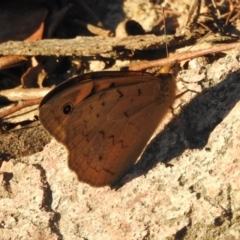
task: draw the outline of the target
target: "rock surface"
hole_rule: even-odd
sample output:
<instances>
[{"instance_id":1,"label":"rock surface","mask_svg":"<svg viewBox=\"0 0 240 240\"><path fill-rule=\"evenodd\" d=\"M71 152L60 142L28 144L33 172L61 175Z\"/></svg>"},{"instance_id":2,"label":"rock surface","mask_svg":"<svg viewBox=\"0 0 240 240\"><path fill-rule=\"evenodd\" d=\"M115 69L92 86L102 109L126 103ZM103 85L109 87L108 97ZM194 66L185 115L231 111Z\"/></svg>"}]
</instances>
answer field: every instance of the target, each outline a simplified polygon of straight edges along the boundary
<instances>
[{"instance_id":1,"label":"rock surface","mask_svg":"<svg viewBox=\"0 0 240 240\"><path fill-rule=\"evenodd\" d=\"M83 183L79 183L74 173L67 168L67 150L53 139L42 151L28 157L18 158L3 162L0 171L1 186L0 191L0 239L137 239L240 239L239 227L240 203L240 158L239 154L240 142L240 84L239 61L240 51L236 49L225 57L208 66L204 80L200 83L192 81L186 85L177 78L180 91L185 86L196 91L204 85L209 84L200 94L188 93L177 99L173 110L180 113L174 117L169 113L168 122L164 128L151 142L140 160L132 170L122 181L122 187L116 190L106 188L95 188Z\"/></svg>"}]
</instances>

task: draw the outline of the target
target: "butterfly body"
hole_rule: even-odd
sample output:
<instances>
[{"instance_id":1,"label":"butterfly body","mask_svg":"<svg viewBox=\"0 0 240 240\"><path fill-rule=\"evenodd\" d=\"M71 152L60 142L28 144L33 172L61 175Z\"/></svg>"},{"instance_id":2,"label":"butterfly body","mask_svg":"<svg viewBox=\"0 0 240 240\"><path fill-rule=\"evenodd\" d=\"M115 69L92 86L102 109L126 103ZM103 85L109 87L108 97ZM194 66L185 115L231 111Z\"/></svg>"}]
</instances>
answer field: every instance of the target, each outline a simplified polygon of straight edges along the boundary
<instances>
[{"instance_id":1,"label":"butterfly body","mask_svg":"<svg viewBox=\"0 0 240 240\"><path fill-rule=\"evenodd\" d=\"M70 169L76 172L79 180L83 181L95 186L113 185L122 178L125 173L131 168L141 154L150 138L167 112L168 108L172 105L175 97L175 83L172 77L168 77L160 79L151 75L139 72L98 72L75 77L64 82L47 94L40 104L39 111L39 116L42 123L49 133L60 142L65 145L69 152L68 163Z\"/></svg>"}]
</instances>

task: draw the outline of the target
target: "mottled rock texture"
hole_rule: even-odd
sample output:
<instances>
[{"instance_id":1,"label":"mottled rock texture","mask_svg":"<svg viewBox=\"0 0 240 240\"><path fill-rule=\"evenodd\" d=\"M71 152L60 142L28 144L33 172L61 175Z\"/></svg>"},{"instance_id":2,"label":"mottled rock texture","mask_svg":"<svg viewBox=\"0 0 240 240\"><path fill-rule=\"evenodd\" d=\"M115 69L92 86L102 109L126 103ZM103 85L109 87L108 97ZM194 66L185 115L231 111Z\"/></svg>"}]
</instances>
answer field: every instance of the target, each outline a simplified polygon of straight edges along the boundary
<instances>
[{"instance_id":1,"label":"mottled rock texture","mask_svg":"<svg viewBox=\"0 0 240 240\"><path fill-rule=\"evenodd\" d=\"M184 88L183 85L196 90L204 88L201 93L186 93L181 98L177 99L172 112L178 112L173 119L173 114L169 113L165 127L152 141L139 162L122 181L122 187L117 190L112 190L107 187L103 188L95 188L83 183L79 183L74 173L67 168L67 151L53 139L50 144L46 145L43 151L28 157L12 159L8 161L3 161L0 171L0 239L103 239L240 239L240 209L240 158L239 154L240 146L240 93L239 50L235 49L225 57L206 67L206 73L204 79L200 82L194 82L192 77L188 79L190 83L184 85L181 79L177 78L179 89Z\"/></svg>"}]
</instances>

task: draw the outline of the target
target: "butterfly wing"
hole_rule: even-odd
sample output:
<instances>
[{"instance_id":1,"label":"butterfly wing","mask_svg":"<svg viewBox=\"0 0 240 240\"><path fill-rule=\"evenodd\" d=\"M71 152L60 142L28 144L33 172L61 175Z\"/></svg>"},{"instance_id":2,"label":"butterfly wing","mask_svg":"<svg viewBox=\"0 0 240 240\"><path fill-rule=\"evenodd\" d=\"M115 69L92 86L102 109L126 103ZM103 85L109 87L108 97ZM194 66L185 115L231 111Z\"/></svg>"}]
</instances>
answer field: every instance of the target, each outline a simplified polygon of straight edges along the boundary
<instances>
[{"instance_id":1,"label":"butterfly wing","mask_svg":"<svg viewBox=\"0 0 240 240\"><path fill-rule=\"evenodd\" d=\"M175 86L173 79L169 78L161 80L150 75L143 75L139 81L139 76L125 76L123 80L119 83L119 76L100 80L101 81L91 81L68 87L67 91L63 91L57 96L52 97L40 107L40 118L43 124L50 134L65 145L69 151L69 156L68 160L69 168L76 172L79 180L83 181L95 186L113 185L131 168L144 149L147 143L174 100ZM68 110L64 114L64 108Z\"/></svg>"}]
</instances>

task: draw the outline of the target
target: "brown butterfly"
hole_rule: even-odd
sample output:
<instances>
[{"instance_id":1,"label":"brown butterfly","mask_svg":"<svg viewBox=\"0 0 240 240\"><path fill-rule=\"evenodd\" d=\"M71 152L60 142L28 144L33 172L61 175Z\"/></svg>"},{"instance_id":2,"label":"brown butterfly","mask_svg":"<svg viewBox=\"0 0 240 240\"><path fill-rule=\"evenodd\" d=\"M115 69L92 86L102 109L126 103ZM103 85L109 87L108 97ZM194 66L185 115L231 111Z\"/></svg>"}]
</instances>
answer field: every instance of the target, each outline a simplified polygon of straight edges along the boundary
<instances>
[{"instance_id":1,"label":"brown butterfly","mask_svg":"<svg viewBox=\"0 0 240 240\"><path fill-rule=\"evenodd\" d=\"M79 180L98 187L108 185L112 186L119 181L134 164L143 151L152 135L172 104L175 98L175 81L170 75L162 76L160 79L149 74L138 72L94 72L74 77L62 83L45 96L39 106L39 113L40 121L47 130L56 140L65 145L69 152L68 162L69 168L77 174Z\"/></svg>"}]
</instances>

